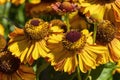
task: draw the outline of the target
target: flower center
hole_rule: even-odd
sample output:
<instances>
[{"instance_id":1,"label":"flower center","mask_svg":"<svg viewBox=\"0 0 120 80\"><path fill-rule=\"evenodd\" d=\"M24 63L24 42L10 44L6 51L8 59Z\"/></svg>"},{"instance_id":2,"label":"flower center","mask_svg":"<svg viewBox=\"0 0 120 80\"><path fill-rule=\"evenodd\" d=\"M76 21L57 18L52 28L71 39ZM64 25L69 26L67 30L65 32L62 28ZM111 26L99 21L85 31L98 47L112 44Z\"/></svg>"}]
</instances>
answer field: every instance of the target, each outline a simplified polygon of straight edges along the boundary
<instances>
[{"instance_id":1,"label":"flower center","mask_svg":"<svg viewBox=\"0 0 120 80\"><path fill-rule=\"evenodd\" d=\"M44 20L37 18L33 18L35 19L32 19L25 24L25 26L24 31L27 37L33 40L40 40L44 39L44 37L48 35L48 23L43 21Z\"/></svg>"},{"instance_id":2,"label":"flower center","mask_svg":"<svg viewBox=\"0 0 120 80\"><path fill-rule=\"evenodd\" d=\"M4 73L9 74L14 73L17 69L18 71L18 69L20 65L20 60L16 57L12 55L10 54L12 53L7 52L2 52L4 53L0 53L0 54L4 54L5 53L5 55L2 55L0 58L0 71Z\"/></svg>"},{"instance_id":3,"label":"flower center","mask_svg":"<svg viewBox=\"0 0 120 80\"><path fill-rule=\"evenodd\" d=\"M68 33L67 32L66 39L71 42L77 42L75 41L79 40L80 36L81 38L81 33L76 31L72 31Z\"/></svg>"},{"instance_id":4,"label":"flower center","mask_svg":"<svg viewBox=\"0 0 120 80\"><path fill-rule=\"evenodd\" d=\"M107 3L111 3L116 0L98 0L98 2L106 4Z\"/></svg>"},{"instance_id":5,"label":"flower center","mask_svg":"<svg viewBox=\"0 0 120 80\"><path fill-rule=\"evenodd\" d=\"M33 20L29 23L34 26L39 26L40 21L38 20Z\"/></svg>"},{"instance_id":6,"label":"flower center","mask_svg":"<svg viewBox=\"0 0 120 80\"><path fill-rule=\"evenodd\" d=\"M104 45L108 43L113 40L113 39L115 35L115 27L109 22L111 21L106 20L102 22L98 25L97 35L96 36L96 40L102 44L104 44Z\"/></svg>"},{"instance_id":7,"label":"flower center","mask_svg":"<svg viewBox=\"0 0 120 80\"><path fill-rule=\"evenodd\" d=\"M86 41L86 37L82 34L80 32L74 31L70 31L70 32L66 34L66 38L65 39L64 38L62 42L64 47L68 50L72 51L81 50L84 46Z\"/></svg>"}]
</instances>

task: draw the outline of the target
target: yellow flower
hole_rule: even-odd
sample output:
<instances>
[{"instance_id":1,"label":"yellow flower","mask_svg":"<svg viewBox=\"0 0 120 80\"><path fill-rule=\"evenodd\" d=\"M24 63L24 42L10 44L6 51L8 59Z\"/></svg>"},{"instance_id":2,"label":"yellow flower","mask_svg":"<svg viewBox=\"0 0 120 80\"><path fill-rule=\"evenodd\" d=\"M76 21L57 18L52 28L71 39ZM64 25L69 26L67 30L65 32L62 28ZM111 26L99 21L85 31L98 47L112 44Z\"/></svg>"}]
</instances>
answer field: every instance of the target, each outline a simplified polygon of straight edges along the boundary
<instances>
[{"instance_id":1,"label":"yellow flower","mask_svg":"<svg viewBox=\"0 0 120 80\"><path fill-rule=\"evenodd\" d=\"M7 0L0 0L0 5L1 5L7 2Z\"/></svg>"},{"instance_id":2,"label":"yellow flower","mask_svg":"<svg viewBox=\"0 0 120 80\"><path fill-rule=\"evenodd\" d=\"M119 40L116 38L114 38L109 44L108 42L108 47L110 54L111 59L116 62L118 62L119 59L120 61L120 53L119 55L120 51L120 46L119 48L120 44L120 40Z\"/></svg>"},{"instance_id":3,"label":"yellow flower","mask_svg":"<svg viewBox=\"0 0 120 80\"><path fill-rule=\"evenodd\" d=\"M41 0L29 0L29 2L33 4L37 4L41 2Z\"/></svg>"},{"instance_id":4,"label":"yellow flower","mask_svg":"<svg viewBox=\"0 0 120 80\"><path fill-rule=\"evenodd\" d=\"M27 16L38 17L42 14L44 14L44 15L48 13L49 15L52 14L53 15L57 13L53 12L53 11L50 5L55 2L57 1L55 0L40 0L42 1L38 4L36 4L26 3L26 8L25 6Z\"/></svg>"},{"instance_id":5,"label":"yellow flower","mask_svg":"<svg viewBox=\"0 0 120 80\"><path fill-rule=\"evenodd\" d=\"M117 62L120 58L120 39L118 39L120 36L120 34L117 33L118 29L109 21L107 20L105 20L103 21L98 24L98 28L96 38L97 42L95 43L100 44L107 46L108 48L110 59L111 57L110 61L114 61Z\"/></svg>"},{"instance_id":6,"label":"yellow flower","mask_svg":"<svg viewBox=\"0 0 120 80\"><path fill-rule=\"evenodd\" d=\"M3 51L5 52L1 52L0 55L0 80L35 80L35 74L32 68L33 67L26 66L20 63L20 60L16 57L12 55L11 54L9 51Z\"/></svg>"},{"instance_id":7,"label":"yellow flower","mask_svg":"<svg viewBox=\"0 0 120 80\"><path fill-rule=\"evenodd\" d=\"M4 36L4 28L2 24L0 24L0 34Z\"/></svg>"},{"instance_id":8,"label":"yellow flower","mask_svg":"<svg viewBox=\"0 0 120 80\"><path fill-rule=\"evenodd\" d=\"M119 15L120 11L120 1L118 0L108 0L110 1L106 0L79 0L80 4L80 7L81 5L84 9L83 12L84 14L89 13L91 14L89 15L93 18L98 19L96 20L101 21L105 19L105 20L109 20L110 21L116 25L120 26L117 24L120 24L120 13Z\"/></svg>"},{"instance_id":9,"label":"yellow flower","mask_svg":"<svg viewBox=\"0 0 120 80\"><path fill-rule=\"evenodd\" d=\"M10 2L16 5L19 5L24 3L26 1L24 0L11 0Z\"/></svg>"},{"instance_id":10,"label":"yellow flower","mask_svg":"<svg viewBox=\"0 0 120 80\"><path fill-rule=\"evenodd\" d=\"M86 22L85 17L82 16L84 15L79 15L78 11L74 12L73 12L69 14L69 17L70 21L71 29L80 29L80 30L88 28L88 24L89 25L87 21Z\"/></svg>"},{"instance_id":11,"label":"yellow flower","mask_svg":"<svg viewBox=\"0 0 120 80\"><path fill-rule=\"evenodd\" d=\"M48 46L51 51L47 56L48 61L50 61L52 66L54 66L55 70L57 71L61 71L68 72L70 74L75 71L76 67L79 66L80 70L85 73L86 72L91 69L95 69L99 64L103 64L107 62L107 55L106 58L104 53L106 52L107 48L102 46L93 45L93 40L91 36L92 33L88 33L90 32L86 29L85 29L80 32L79 32L75 30L69 31L71 32L57 34L53 34L50 36L49 37L48 42Z\"/></svg>"},{"instance_id":12,"label":"yellow flower","mask_svg":"<svg viewBox=\"0 0 120 80\"><path fill-rule=\"evenodd\" d=\"M48 32L49 28L48 22L44 22L42 19L36 18L32 18L34 19L30 19L25 25L24 29L15 28L15 30L11 33L9 35L10 39L8 48L12 53L14 55L20 58L21 62L26 62L26 61L30 63L32 63L31 60L34 59L36 60L37 59L40 57L45 57L48 52L49 52L49 49L45 46L47 46L46 43L47 38L46 37L48 36Z\"/></svg>"}]
</instances>

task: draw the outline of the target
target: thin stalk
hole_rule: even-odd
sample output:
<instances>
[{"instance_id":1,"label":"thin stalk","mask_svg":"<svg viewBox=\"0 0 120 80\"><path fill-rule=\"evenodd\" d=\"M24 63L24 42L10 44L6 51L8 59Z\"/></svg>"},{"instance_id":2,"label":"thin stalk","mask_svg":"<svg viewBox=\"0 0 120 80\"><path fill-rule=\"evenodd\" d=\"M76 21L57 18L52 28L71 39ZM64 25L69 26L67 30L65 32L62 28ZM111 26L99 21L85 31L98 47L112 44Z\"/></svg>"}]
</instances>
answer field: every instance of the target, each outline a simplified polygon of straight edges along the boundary
<instances>
[{"instance_id":1,"label":"thin stalk","mask_svg":"<svg viewBox=\"0 0 120 80\"><path fill-rule=\"evenodd\" d=\"M94 25L93 38L93 45L96 41L96 37L97 31L97 23L95 21ZM85 79L85 80L89 80L88 79L90 76L91 70L89 70L87 75Z\"/></svg>"},{"instance_id":2,"label":"thin stalk","mask_svg":"<svg viewBox=\"0 0 120 80\"><path fill-rule=\"evenodd\" d=\"M77 76L78 80L83 80L81 78L79 66L77 66Z\"/></svg>"},{"instance_id":3,"label":"thin stalk","mask_svg":"<svg viewBox=\"0 0 120 80\"><path fill-rule=\"evenodd\" d=\"M97 31L97 23L94 23L94 28L93 39L93 43L97 42L96 41L96 37Z\"/></svg>"},{"instance_id":4,"label":"thin stalk","mask_svg":"<svg viewBox=\"0 0 120 80\"><path fill-rule=\"evenodd\" d=\"M63 22L64 21L67 26L67 31L70 31L70 27L69 18L69 13L64 14L62 17Z\"/></svg>"},{"instance_id":5,"label":"thin stalk","mask_svg":"<svg viewBox=\"0 0 120 80\"><path fill-rule=\"evenodd\" d=\"M87 75L85 79L85 80L89 80L88 79L90 76L91 70L89 70Z\"/></svg>"}]
</instances>

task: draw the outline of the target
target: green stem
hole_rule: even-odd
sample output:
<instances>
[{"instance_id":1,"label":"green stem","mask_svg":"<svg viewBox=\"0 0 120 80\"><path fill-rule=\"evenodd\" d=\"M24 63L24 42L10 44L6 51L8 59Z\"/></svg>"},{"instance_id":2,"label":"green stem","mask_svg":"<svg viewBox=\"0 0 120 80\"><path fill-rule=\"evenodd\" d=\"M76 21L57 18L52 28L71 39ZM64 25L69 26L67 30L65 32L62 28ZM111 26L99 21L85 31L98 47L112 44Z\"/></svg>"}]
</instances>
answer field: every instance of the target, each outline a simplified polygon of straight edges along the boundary
<instances>
[{"instance_id":1,"label":"green stem","mask_svg":"<svg viewBox=\"0 0 120 80\"><path fill-rule=\"evenodd\" d=\"M93 39L93 43L97 42L96 41L96 37L97 29L97 23L94 23L94 28Z\"/></svg>"},{"instance_id":2,"label":"green stem","mask_svg":"<svg viewBox=\"0 0 120 80\"><path fill-rule=\"evenodd\" d=\"M85 79L85 80L89 80L88 79L90 76L91 70L89 70L87 75Z\"/></svg>"},{"instance_id":3,"label":"green stem","mask_svg":"<svg viewBox=\"0 0 120 80\"><path fill-rule=\"evenodd\" d=\"M78 80L83 80L81 78L79 66L77 66L77 74Z\"/></svg>"},{"instance_id":4,"label":"green stem","mask_svg":"<svg viewBox=\"0 0 120 80\"><path fill-rule=\"evenodd\" d=\"M62 18L62 19L65 23L67 26L67 31L70 31L70 27L69 18L69 13L68 13L64 14L64 16Z\"/></svg>"}]
</instances>

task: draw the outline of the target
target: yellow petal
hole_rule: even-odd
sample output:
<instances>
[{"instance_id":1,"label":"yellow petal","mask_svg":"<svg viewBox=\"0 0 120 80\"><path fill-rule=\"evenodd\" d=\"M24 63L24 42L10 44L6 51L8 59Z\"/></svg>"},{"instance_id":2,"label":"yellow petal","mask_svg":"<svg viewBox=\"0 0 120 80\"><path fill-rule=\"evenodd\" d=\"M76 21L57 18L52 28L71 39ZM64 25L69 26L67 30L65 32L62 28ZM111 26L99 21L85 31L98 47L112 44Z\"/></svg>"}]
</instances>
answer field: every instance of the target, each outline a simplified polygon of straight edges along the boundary
<instances>
[{"instance_id":1,"label":"yellow petal","mask_svg":"<svg viewBox=\"0 0 120 80\"><path fill-rule=\"evenodd\" d=\"M97 54L101 54L106 52L107 51L107 47L96 45L86 45L86 49L87 49L92 52Z\"/></svg>"},{"instance_id":2,"label":"yellow petal","mask_svg":"<svg viewBox=\"0 0 120 80\"><path fill-rule=\"evenodd\" d=\"M81 55L81 57L84 63L85 64L93 68L94 68L94 67L96 64L94 57L91 56L92 55L93 55L94 56L95 54L91 52L92 53L89 53L88 55L87 51L84 51ZM89 54L90 54L91 54L90 56Z\"/></svg>"},{"instance_id":3,"label":"yellow petal","mask_svg":"<svg viewBox=\"0 0 120 80\"><path fill-rule=\"evenodd\" d=\"M53 35L49 36L48 42L51 43L57 43L62 40L62 39L64 35L62 34L51 34Z\"/></svg>"},{"instance_id":4,"label":"yellow petal","mask_svg":"<svg viewBox=\"0 0 120 80\"><path fill-rule=\"evenodd\" d=\"M79 67L82 72L85 73L86 71L84 68L84 64L82 58L81 60L81 55L78 55L79 61Z\"/></svg>"},{"instance_id":5,"label":"yellow petal","mask_svg":"<svg viewBox=\"0 0 120 80\"><path fill-rule=\"evenodd\" d=\"M4 36L4 28L0 23L0 34ZM6 0L2 0L4 1Z\"/></svg>"},{"instance_id":6,"label":"yellow petal","mask_svg":"<svg viewBox=\"0 0 120 80\"><path fill-rule=\"evenodd\" d=\"M77 66L77 62L76 58L77 60L76 55L73 55L73 56L66 58L66 60L64 64L65 64L64 67L64 71L69 73L70 74L75 71L75 70Z\"/></svg>"},{"instance_id":7,"label":"yellow petal","mask_svg":"<svg viewBox=\"0 0 120 80\"><path fill-rule=\"evenodd\" d=\"M41 47L37 45L39 44L36 42L34 46L34 48L32 54L33 59L35 59L35 60L39 58L40 56L39 55L39 51L38 47Z\"/></svg>"},{"instance_id":8,"label":"yellow petal","mask_svg":"<svg viewBox=\"0 0 120 80\"><path fill-rule=\"evenodd\" d=\"M29 2L33 4L37 4L41 2L41 0L29 0Z\"/></svg>"},{"instance_id":9,"label":"yellow petal","mask_svg":"<svg viewBox=\"0 0 120 80\"><path fill-rule=\"evenodd\" d=\"M27 53L26 58L28 60L30 56L30 55L32 52L35 46L34 43L30 43L32 44L28 46L29 49Z\"/></svg>"},{"instance_id":10,"label":"yellow petal","mask_svg":"<svg viewBox=\"0 0 120 80\"><path fill-rule=\"evenodd\" d=\"M28 54L29 48L27 47L23 50L25 51L21 51L20 59L22 63L25 59L26 61L27 52Z\"/></svg>"},{"instance_id":11,"label":"yellow petal","mask_svg":"<svg viewBox=\"0 0 120 80\"><path fill-rule=\"evenodd\" d=\"M60 32L64 32L65 31L58 26L53 26L49 29L53 32L57 32L56 33Z\"/></svg>"}]
</instances>

